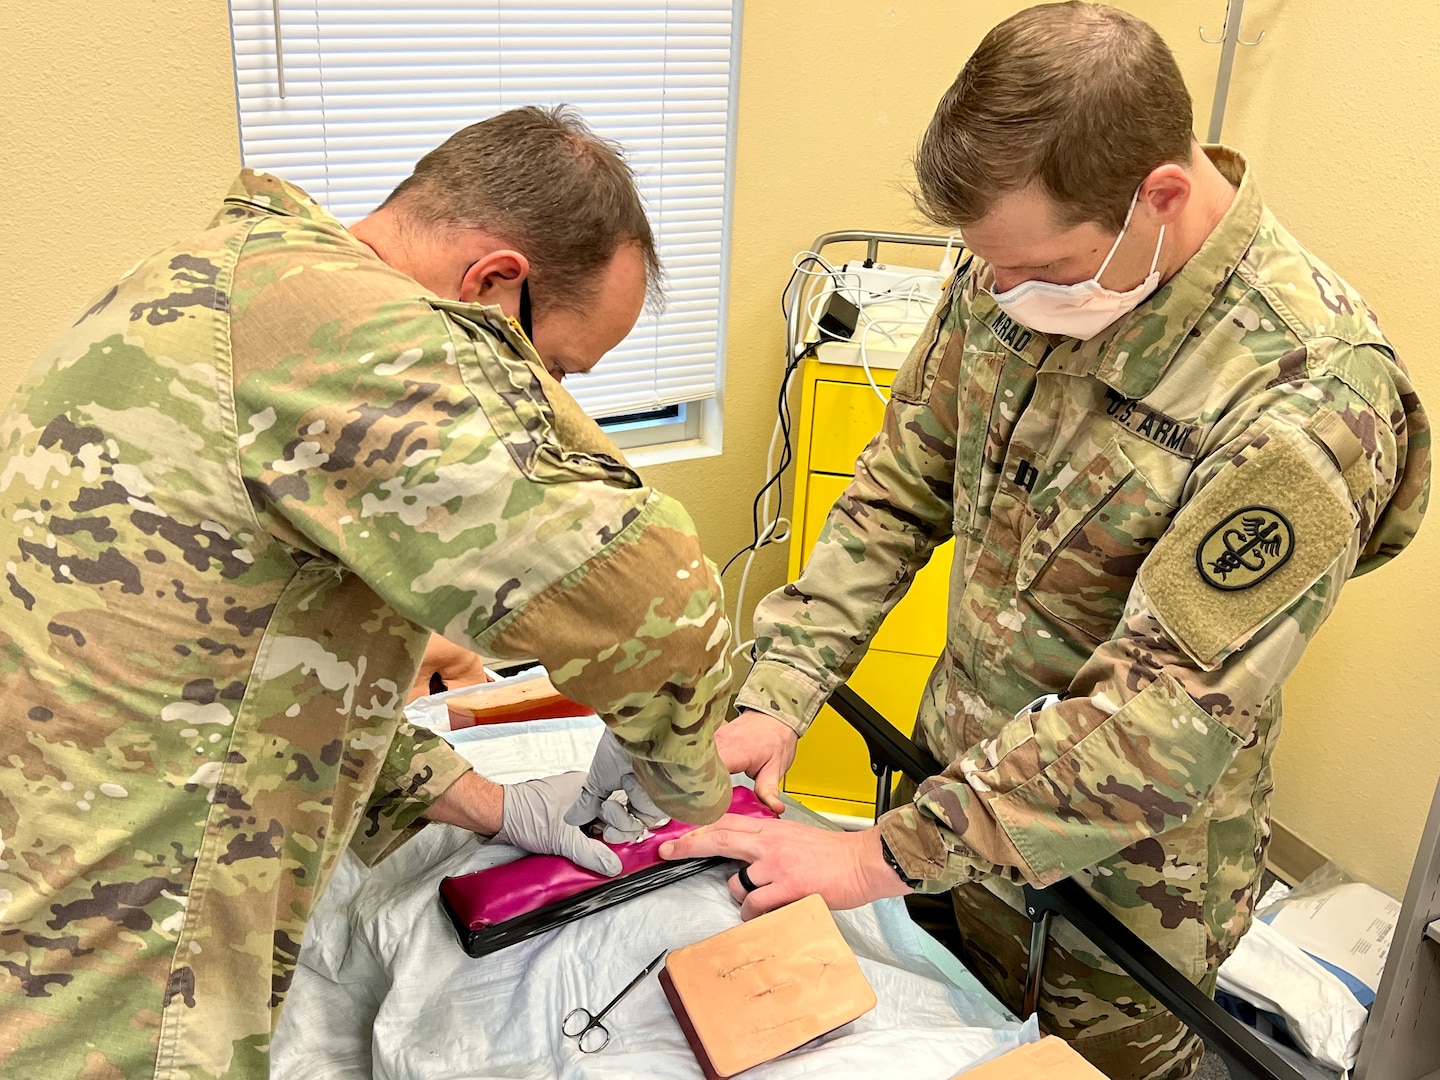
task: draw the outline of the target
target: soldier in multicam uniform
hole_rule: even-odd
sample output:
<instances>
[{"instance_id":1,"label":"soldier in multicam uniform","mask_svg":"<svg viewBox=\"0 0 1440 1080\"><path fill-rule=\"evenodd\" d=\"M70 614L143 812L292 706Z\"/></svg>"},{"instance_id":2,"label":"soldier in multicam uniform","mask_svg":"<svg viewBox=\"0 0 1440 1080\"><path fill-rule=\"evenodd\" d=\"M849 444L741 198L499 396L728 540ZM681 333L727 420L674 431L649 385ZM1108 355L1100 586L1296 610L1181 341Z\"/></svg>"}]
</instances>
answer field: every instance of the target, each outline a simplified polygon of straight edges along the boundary
<instances>
[{"instance_id":1,"label":"soldier in multicam uniform","mask_svg":"<svg viewBox=\"0 0 1440 1080\"><path fill-rule=\"evenodd\" d=\"M956 277L894 384L883 425L831 513L801 578L765 599L756 611L756 663L738 698L742 716L716 736L724 758L769 794L793 757L795 743L938 544L955 537L947 645L922 695L916 735L948 767L865 833L829 835L787 823L722 822L674 843L670 856L722 853L748 861L748 886L730 879L747 916L817 890L835 907L902 893L951 894L964 959L1013 1008L1018 1008L1030 934L1016 885L1073 877L1206 992L1250 921L1266 848L1281 686L1350 578L1393 558L1414 536L1428 497L1429 426L1405 371L1364 300L1277 224L1240 154L1192 143L1190 100L1169 49L1144 22L1103 5L1061 4L1028 9L992 30L944 98L916 157L922 204L941 225L960 228L975 257ZM1045 961L1040 1020L1114 1078L1189 1076L1203 1050L1198 1039L1067 925L1057 925Z\"/></svg>"},{"instance_id":2,"label":"soldier in multicam uniform","mask_svg":"<svg viewBox=\"0 0 1440 1080\"><path fill-rule=\"evenodd\" d=\"M581 797L582 773L501 788L483 780L441 740L406 725L399 711L431 630L492 657L540 657L563 692L596 708L625 749L597 762L593 781L648 792L664 813L712 822L728 804L730 784L712 743L726 700L728 627L719 586L681 506L643 484L555 381L592 365L632 327L658 269L650 230L624 161L568 114L526 108L469 127L427 157L381 209L348 231L295 186L244 171L209 228L136 265L47 347L0 424L0 693L5 720L0 738L1 1075L19 1077L264 1077L270 1039L311 911L342 850L378 861L430 818L594 861L593 842L561 819ZM534 342L508 314L526 320L534 283Z\"/></svg>"}]
</instances>

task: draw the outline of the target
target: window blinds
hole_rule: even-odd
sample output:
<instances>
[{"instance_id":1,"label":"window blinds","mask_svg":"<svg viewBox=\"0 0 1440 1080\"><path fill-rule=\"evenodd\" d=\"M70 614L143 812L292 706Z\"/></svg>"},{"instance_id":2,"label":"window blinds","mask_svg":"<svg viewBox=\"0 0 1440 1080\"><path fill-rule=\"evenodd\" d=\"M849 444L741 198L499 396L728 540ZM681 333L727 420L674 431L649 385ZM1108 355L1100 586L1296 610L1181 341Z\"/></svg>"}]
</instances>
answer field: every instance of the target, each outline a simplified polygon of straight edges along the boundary
<instances>
[{"instance_id":1,"label":"window blinds","mask_svg":"<svg viewBox=\"0 0 1440 1080\"><path fill-rule=\"evenodd\" d=\"M244 164L296 182L347 225L374 209L423 155L461 127L517 105L573 104L598 134L622 144L637 175L665 267L668 302L663 316L643 315L632 334L589 375L566 380L566 386L594 417L648 410L713 396L716 389L725 234L729 120L732 83L733 0L351 0L279 0L278 13L274 0L230 0Z\"/></svg>"}]
</instances>

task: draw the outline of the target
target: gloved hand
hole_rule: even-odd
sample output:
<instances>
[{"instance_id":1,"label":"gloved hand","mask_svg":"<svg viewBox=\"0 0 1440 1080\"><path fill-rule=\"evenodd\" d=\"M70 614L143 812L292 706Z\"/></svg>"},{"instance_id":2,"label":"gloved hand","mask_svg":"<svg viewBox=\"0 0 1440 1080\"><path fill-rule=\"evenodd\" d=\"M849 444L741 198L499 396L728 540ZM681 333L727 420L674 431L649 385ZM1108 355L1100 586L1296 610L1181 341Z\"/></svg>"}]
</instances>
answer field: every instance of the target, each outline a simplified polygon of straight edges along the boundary
<instances>
[{"instance_id":1,"label":"gloved hand","mask_svg":"<svg viewBox=\"0 0 1440 1080\"><path fill-rule=\"evenodd\" d=\"M603 734L584 782L583 791L564 817L566 823L580 827L598 818L605 823L604 839L612 843L629 842L639 839L645 829L658 828L671 820L658 808L634 774L632 761L613 732L607 729ZM618 791L624 791L629 809L612 797Z\"/></svg>"},{"instance_id":2,"label":"gloved hand","mask_svg":"<svg viewBox=\"0 0 1440 1080\"><path fill-rule=\"evenodd\" d=\"M602 843L586 835L579 827L567 823L566 811L583 795L586 775L578 771L503 786L503 807L502 826L495 839L535 853L560 855L585 868L612 877L621 873L622 865L617 855ZM625 815L624 808L617 805L618 815Z\"/></svg>"}]
</instances>

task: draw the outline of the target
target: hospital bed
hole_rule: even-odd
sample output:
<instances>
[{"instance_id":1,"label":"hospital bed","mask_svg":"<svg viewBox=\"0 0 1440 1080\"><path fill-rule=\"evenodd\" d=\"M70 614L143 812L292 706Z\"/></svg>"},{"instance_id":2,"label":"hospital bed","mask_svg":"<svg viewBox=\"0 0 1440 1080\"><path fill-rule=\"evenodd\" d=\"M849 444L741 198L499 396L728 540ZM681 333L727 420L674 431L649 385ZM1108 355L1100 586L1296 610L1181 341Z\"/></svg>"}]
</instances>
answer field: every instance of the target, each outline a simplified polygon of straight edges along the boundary
<instances>
[{"instance_id":1,"label":"hospital bed","mask_svg":"<svg viewBox=\"0 0 1440 1080\"><path fill-rule=\"evenodd\" d=\"M614 1039L601 1053L586 1055L561 1034L561 1020L571 1008L603 1004L659 952L701 939L738 923L738 909L724 885L729 869L712 869L477 959L466 956L437 898L440 879L499 864L522 854L449 826L431 825L384 862L369 871L347 854L316 909L272 1047L273 1080L348 1080L352 1078L609 1077L700 1077L700 1070L652 975L606 1019ZM914 924L898 898L835 916L878 997L876 1010L798 1051L745 1073L747 1080L904 1075L915 1080L940 1080L1038 1037L1037 1022L1015 1019L943 948ZM603 727L594 716L469 728L446 736L483 772L501 783L587 766ZM835 826L791 802L785 817L829 828Z\"/></svg>"}]
</instances>

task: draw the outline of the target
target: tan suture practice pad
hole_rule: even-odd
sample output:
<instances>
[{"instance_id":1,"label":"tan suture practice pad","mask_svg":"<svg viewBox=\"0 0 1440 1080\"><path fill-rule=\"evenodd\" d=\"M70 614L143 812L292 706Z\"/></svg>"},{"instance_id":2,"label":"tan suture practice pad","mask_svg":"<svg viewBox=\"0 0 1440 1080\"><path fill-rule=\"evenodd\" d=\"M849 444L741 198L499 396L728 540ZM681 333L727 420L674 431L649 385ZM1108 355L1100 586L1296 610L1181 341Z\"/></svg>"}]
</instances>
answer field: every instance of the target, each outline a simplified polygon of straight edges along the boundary
<instances>
[{"instance_id":1,"label":"tan suture practice pad","mask_svg":"<svg viewBox=\"0 0 1440 1080\"><path fill-rule=\"evenodd\" d=\"M1040 1041L1016 1047L997 1058L957 1075L953 1080L1105 1080L1104 1076L1061 1039L1054 1036L1045 1036Z\"/></svg>"},{"instance_id":2,"label":"tan suture practice pad","mask_svg":"<svg viewBox=\"0 0 1440 1080\"><path fill-rule=\"evenodd\" d=\"M671 952L659 977L665 993L707 1078L728 1077L779 1056L860 1017L875 1007L877 999L821 897L812 895L699 942Z\"/></svg>"}]
</instances>

